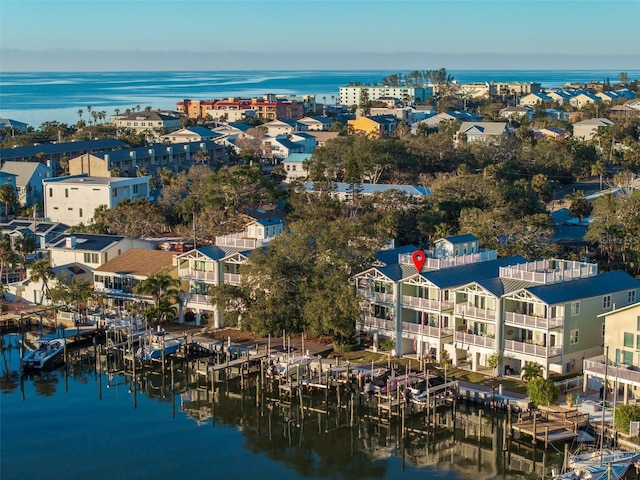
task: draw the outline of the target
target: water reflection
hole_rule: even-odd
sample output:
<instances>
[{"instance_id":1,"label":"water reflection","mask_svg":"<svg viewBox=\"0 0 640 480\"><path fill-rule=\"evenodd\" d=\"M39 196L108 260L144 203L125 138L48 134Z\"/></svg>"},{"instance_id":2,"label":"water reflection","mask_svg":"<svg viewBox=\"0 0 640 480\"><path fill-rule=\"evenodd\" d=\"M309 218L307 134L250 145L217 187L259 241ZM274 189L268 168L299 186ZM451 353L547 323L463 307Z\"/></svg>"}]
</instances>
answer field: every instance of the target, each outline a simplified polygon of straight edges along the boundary
<instances>
[{"instance_id":1,"label":"water reflection","mask_svg":"<svg viewBox=\"0 0 640 480\"><path fill-rule=\"evenodd\" d=\"M161 404L168 418L185 417L201 428L232 428L240 431L247 451L282 463L299 477L351 479L412 478L427 475L437 478L550 478L552 468L562 464L561 454L552 449L548 451L531 445L530 439L509 439L508 414L480 412L472 406L461 404L455 409L448 407L439 408L433 415L431 427L425 427L425 413L390 419L384 412L379 412L375 398L368 402L360 398L355 391L343 390L339 400L334 393L326 403L324 393L280 397L277 383L261 382L258 375L245 376L243 380L217 375L213 384L208 376L200 374L197 362L176 359L164 368L142 368L102 355L92 347L70 351L67 365L55 371L23 376L19 369L19 343L13 339L5 343L2 355L1 389L3 395L19 395L20 384L31 383L36 396L49 399L82 385L95 385L97 401L101 401L112 388L130 400L133 409L149 408L147 400ZM23 401L30 402L21 387Z\"/></svg>"}]
</instances>

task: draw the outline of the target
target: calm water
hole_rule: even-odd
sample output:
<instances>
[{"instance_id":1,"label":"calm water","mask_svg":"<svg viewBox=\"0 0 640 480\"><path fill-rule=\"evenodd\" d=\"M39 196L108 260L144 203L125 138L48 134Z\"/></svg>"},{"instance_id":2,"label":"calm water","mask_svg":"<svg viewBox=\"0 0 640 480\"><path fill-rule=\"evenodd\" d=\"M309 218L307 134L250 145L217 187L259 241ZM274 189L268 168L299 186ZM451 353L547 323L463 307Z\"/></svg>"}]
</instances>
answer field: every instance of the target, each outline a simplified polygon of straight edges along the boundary
<instances>
[{"instance_id":1,"label":"calm water","mask_svg":"<svg viewBox=\"0 0 640 480\"><path fill-rule=\"evenodd\" d=\"M170 372L147 372L132 383L130 375L101 373L93 361L92 348L74 352L70 367L39 375L21 376L19 372L18 336L5 336L7 348L3 351L0 363L1 395L0 423L1 427L0 476L3 480L34 478L60 479L79 478L104 479L222 478L321 479L446 479L541 478L543 473L561 462L559 455L532 449L529 440L520 445L514 443L508 456L501 455L504 418L484 416L481 442L477 438L477 415L464 405L453 418L450 408L437 416L438 428L430 434L411 433L403 444L400 440L400 426L394 421L390 424L376 420L376 408L358 407L355 427L350 428L346 410L332 408L329 415L315 412L301 416L299 408L278 401L276 391L266 391L257 396L254 382L242 391L238 382L220 383L212 403L210 391L201 379L198 384L191 365L178 365L173 374L173 389ZM407 418L407 425L420 428L421 416ZM322 398L306 399L322 410Z\"/></svg>"},{"instance_id":2,"label":"calm water","mask_svg":"<svg viewBox=\"0 0 640 480\"><path fill-rule=\"evenodd\" d=\"M161 109L175 109L175 103L184 98L210 99L235 96L250 97L267 93L296 95L315 94L319 102L332 102L332 96L337 97L339 88L351 81L366 83L379 82L381 78L397 71L178 71L156 72L114 72L32 73L0 72L0 118L11 118L36 126L47 120L56 120L66 123L75 123L78 119L77 110L84 109L84 120L90 117L85 108L90 104L95 111L105 110L110 116L117 107L120 111L140 105L143 109L147 105ZM537 70L452 70L451 74L460 82L485 81L538 81L545 87L559 87L568 82L581 82L610 79L615 81L619 72L602 70L543 71ZM640 78L640 70L628 70L630 79Z\"/></svg>"}]
</instances>

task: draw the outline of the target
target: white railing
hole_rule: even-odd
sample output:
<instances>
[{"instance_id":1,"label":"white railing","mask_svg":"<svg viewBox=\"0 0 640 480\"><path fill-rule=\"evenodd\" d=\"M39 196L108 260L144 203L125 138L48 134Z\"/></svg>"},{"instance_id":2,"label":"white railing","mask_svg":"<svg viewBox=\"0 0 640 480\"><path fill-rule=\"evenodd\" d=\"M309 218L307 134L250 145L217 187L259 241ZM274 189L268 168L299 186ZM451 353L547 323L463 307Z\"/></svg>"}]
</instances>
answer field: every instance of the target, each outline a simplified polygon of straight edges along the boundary
<instances>
[{"instance_id":1,"label":"white railing","mask_svg":"<svg viewBox=\"0 0 640 480\"><path fill-rule=\"evenodd\" d=\"M434 310L438 311L449 310L453 309L454 301L443 301L432 299L428 299L406 295L403 295L402 300L402 307L415 308L429 310Z\"/></svg>"},{"instance_id":2,"label":"white railing","mask_svg":"<svg viewBox=\"0 0 640 480\"><path fill-rule=\"evenodd\" d=\"M402 322L402 328L403 334L406 333L416 334L435 338L439 338L453 334L453 328L442 328L433 326L416 324L417 323L406 322Z\"/></svg>"},{"instance_id":3,"label":"white railing","mask_svg":"<svg viewBox=\"0 0 640 480\"><path fill-rule=\"evenodd\" d=\"M211 301L209 296L208 295L200 294L190 294L188 299L188 303L191 304L191 303L195 304L204 305L211 305Z\"/></svg>"},{"instance_id":4,"label":"white railing","mask_svg":"<svg viewBox=\"0 0 640 480\"><path fill-rule=\"evenodd\" d=\"M631 369L636 367L627 367L627 368L611 365L606 366L606 374L608 379L612 380L616 378L620 381L632 382L637 385L640 385L640 371ZM583 366L584 373L604 378L605 372L605 365L602 361L586 360L585 358Z\"/></svg>"},{"instance_id":5,"label":"white railing","mask_svg":"<svg viewBox=\"0 0 640 480\"><path fill-rule=\"evenodd\" d=\"M199 280L212 283L216 283L216 276L215 272L211 272L199 271L192 269L180 269L179 274L180 278L184 279L188 279Z\"/></svg>"},{"instance_id":6,"label":"white railing","mask_svg":"<svg viewBox=\"0 0 640 480\"><path fill-rule=\"evenodd\" d=\"M357 293L366 299L373 302L383 304L394 304L394 298L393 294L382 293L373 291L369 289L364 289L360 288L357 289Z\"/></svg>"},{"instance_id":7,"label":"white railing","mask_svg":"<svg viewBox=\"0 0 640 480\"><path fill-rule=\"evenodd\" d=\"M512 312L505 312L505 323L520 326L524 326L530 328L542 329L546 330L550 328L561 327L563 324L563 319L560 317L546 318Z\"/></svg>"},{"instance_id":8,"label":"white railing","mask_svg":"<svg viewBox=\"0 0 640 480\"><path fill-rule=\"evenodd\" d=\"M237 233L221 236L217 236L215 239L215 245L220 246L226 246L252 249L259 248L268 244L271 238L261 239L247 238L245 233Z\"/></svg>"},{"instance_id":9,"label":"white railing","mask_svg":"<svg viewBox=\"0 0 640 480\"><path fill-rule=\"evenodd\" d=\"M395 331L395 322L391 320L384 319L371 316L366 316L362 322L363 328L369 330L373 329L384 330L392 332Z\"/></svg>"},{"instance_id":10,"label":"white railing","mask_svg":"<svg viewBox=\"0 0 640 480\"><path fill-rule=\"evenodd\" d=\"M560 355L562 352L562 347L558 346L550 347L543 346L512 340L505 340L505 351L510 351L518 353L521 353L533 356L545 358L549 358Z\"/></svg>"},{"instance_id":11,"label":"white railing","mask_svg":"<svg viewBox=\"0 0 640 480\"><path fill-rule=\"evenodd\" d=\"M224 283L226 284L235 285L239 285L240 283L240 274L224 273L223 275Z\"/></svg>"},{"instance_id":12,"label":"white railing","mask_svg":"<svg viewBox=\"0 0 640 480\"><path fill-rule=\"evenodd\" d=\"M496 318L496 311L483 308L479 308L471 305L465 304L455 304L455 314L463 315L468 318L474 318L488 320L495 322Z\"/></svg>"},{"instance_id":13,"label":"white railing","mask_svg":"<svg viewBox=\"0 0 640 480\"><path fill-rule=\"evenodd\" d=\"M423 268L430 270L435 270L457 266L465 265L498 259L497 258L497 250L480 250L480 252L442 258L433 258L433 251L425 251L423 252L426 256ZM400 254L398 260L400 264L413 265L412 254Z\"/></svg>"},{"instance_id":14,"label":"white railing","mask_svg":"<svg viewBox=\"0 0 640 480\"><path fill-rule=\"evenodd\" d=\"M500 267L499 272L499 276L503 278L508 278L542 284L549 284L558 283L571 280L590 277L597 275L597 265L595 264L564 260L548 259L516 265Z\"/></svg>"},{"instance_id":15,"label":"white railing","mask_svg":"<svg viewBox=\"0 0 640 480\"><path fill-rule=\"evenodd\" d=\"M460 343L464 345L470 345L483 347L493 349L495 348L495 339L487 336L475 335L462 332L455 332L455 341Z\"/></svg>"}]
</instances>

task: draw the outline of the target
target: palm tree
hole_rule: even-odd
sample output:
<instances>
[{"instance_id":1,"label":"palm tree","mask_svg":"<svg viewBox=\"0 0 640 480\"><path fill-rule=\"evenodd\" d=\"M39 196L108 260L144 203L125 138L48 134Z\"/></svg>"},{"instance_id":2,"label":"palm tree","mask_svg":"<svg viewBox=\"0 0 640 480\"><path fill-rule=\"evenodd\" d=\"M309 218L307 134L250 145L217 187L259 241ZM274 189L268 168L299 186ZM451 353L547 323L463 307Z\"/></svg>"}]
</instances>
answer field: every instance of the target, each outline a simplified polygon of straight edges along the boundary
<instances>
[{"instance_id":1,"label":"palm tree","mask_svg":"<svg viewBox=\"0 0 640 480\"><path fill-rule=\"evenodd\" d=\"M198 163L204 164L208 161L210 157L207 151L205 150L200 150L194 154L193 158L197 164Z\"/></svg>"},{"instance_id":2,"label":"palm tree","mask_svg":"<svg viewBox=\"0 0 640 480\"><path fill-rule=\"evenodd\" d=\"M154 302L153 310L158 317L158 320L162 320L166 315L167 309L161 310L161 306L166 307L165 303L171 306L179 301L179 292L180 284L179 280L173 277L167 270L164 269L156 273L150 275L144 280L134 287L134 293L141 295L147 295L152 297Z\"/></svg>"},{"instance_id":3,"label":"palm tree","mask_svg":"<svg viewBox=\"0 0 640 480\"><path fill-rule=\"evenodd\" d=\"M91 116L92 110L92 106L88 105L86 109L89 116ZM91 120L89 120L89 123L91 123Z\"/></svg>"},{"instance_id":4,"label":"palm tree","mask_svg":"<svg viewBox=\"0 0 640 480\"><path fill-rule=\"evenodd\" d=\"M521 377L523 381L527 382L532 379L538 377L542 377L543 370L541 365L536 362L530 362L523 366L521 370Z\"/></svg>"},{"instance_id":5,"label":"palm tree","mask_svg":"<svg viewBox=\"0 0 640 480\"><path fill-rule=\"evenodd\" d=\"M0 236L0 281L5 272L8 274L9 267L15 264L17 256L13 250L11 244L11 240L8 234L4 234ZM8 278L4 280L8 284Z\"/></svg>"},{"instance_id":6,"label":"palm tree","mask_svg":"<svg viewBox=\"0 0 640 480\"><path fill-rule=\"evenodd\" d=\"M55 276L52 269L51 269L49 256L45 259L36 261L31 264L30 280L37 282L42 281L44 287L45 293L45 298L50 298L50 290L48 280L55 278Z\"/></svg>"},{"instance_id":7,"label":"palm tree","mask_svg":"<svg viewBox=\"0 0 640 480\"><path fill-rule=\"evenodd\" d=\"M77 112L77 113L79 116L79 121L82 121L83 110L81 109L80 108Z\"/></svg>"}]
</instances>

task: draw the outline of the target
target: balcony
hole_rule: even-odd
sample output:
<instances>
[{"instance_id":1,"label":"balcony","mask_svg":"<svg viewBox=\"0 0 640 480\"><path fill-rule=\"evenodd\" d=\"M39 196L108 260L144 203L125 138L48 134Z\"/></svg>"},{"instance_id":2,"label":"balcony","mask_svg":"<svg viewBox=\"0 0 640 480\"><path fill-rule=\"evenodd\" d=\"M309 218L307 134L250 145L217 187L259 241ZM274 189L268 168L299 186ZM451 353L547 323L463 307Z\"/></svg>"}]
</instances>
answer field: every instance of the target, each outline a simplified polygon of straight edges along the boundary
<instances>
[{"instance_id":1,"label":"balcony","mask_svg":"<svg viewBox=\"0 0 640 480\"><path fill-rule=\"evenodd\" d=\"M394 298L393 294L382 293L373 291L369 289L357 288L357 294L363 297L369 301L373 303L382 304L394 304Z\"/></svg>"},{"instance_id":2,"label":"balcony","mask_svg":"<svg viewBox=\"0 0 640 480\"><path fill-rule=\"evenodd\" d=\"M439 311L449 310L453 309L454 303L453 301L443 301L432 299L428 299L416 297L405 295L403 295L402 300L402 306L408 308Z\"/></svg>"},{"instance_id":3,"label":"balcony","mask_svg":"<svg viewBox=\"0 0 640 480\"><path fill-rule=\"evenodd\" d=\"M550 358L556 356L561 355L562 351L562 347L558 346L550 347L542 346L529 343L512 340L505 340L505 346L504 350L543 358Z\"/></svg>"},{"instance_id":4,"label":"balcony","mask_svg":"<svg viewBox=\"0 0 640 480\"><path fill-rule=\"evenodd\" d=\"M206 305L211 306L211 303L209 295L191 293L193 294L189 294L188 303L189 304Z\"/></svg>"},{"instance_id":5,"label":"balcony","mask_svg":"<svg viewBox=\"0 0 640 480\"><path fill-rule=\"evenodd\" d=\"M455 312L456 314L465 316L466 318L481 319L488 320L494 322L496 321L496 311L483 308L479 308L468 304L455 304Z\"/></svg>"},{"instance_id":6,"label":"balcony","mask_svg":"<svg viewBox=\"0 0 640 480\"><path fill-rule=\"evenodd\" d=\"M425 251L426 258L422 269L431 270L437 270L451 267L471 264L493 260L497 259L497 250L491 250L481 249L479 252L441 258L434 258L434 251ZM399 264L413 265L412 254L401 254L399 257Z\"/></svg>"},{"instance_id":7,"label":"balcony","mask_svg":"<svg viewBox=\"0 0 640 480\"><path fill-rule=\"evenodd\" d=\"M471 334L462 332L455 332L455 340L458 345L455 347L459 348L466 345L477 346L491 349L495 349L495 339L491 337Z\"/></svg>"},{"instance_id":8,"label":"balcony","mask_svg":"<svg viewBox=\"0 0 640 480\"><path fill-rule=\"evenodd\" d=\"M505 312L505 324L514 326L546 330L553 328L561 327L563 324L563 318L559 317L546 318L512 312Z\"/></svg>"},{"instance_id":9,"label":"balcony","mask_svg":"<svg viewBox=\"0 0 640 480\"><path fill-rule=\"evenodd\" d=\"M395 322L391 320L384 319L371 316L366 316L362 323L363 330L382 330L386 331L391 332L395 331Z\"/></svg>"},{"instance_id":10,"label":"balcony","mask_svg":"<svg viewBox=\"0 0 640 480\"><path fill-rule=\"evenodd\" d=\"M414 334L436 338L441 338L445 336L449 336L453 334L453 328L442 328L433 326L416 324L417 323L406 322L402 322L402 329L403 335L407 333Z\"/></svg>"},{"instance_id":11,"label":"balcony","mask_svg":"<svg viewBox=\"0 0 640 480\"><path fill-rule=\"evenodd\" d=\"M225 284L235 285L239 285L240 283L240 274L224 273L223 278Z\"/></svg>"},{"instance_id":12,"label":"balcony","mask_svg":"<svg viewBox=\"0 0 640 480\"><path fill-rule=\"evenodd\" d=\"M203 281L209 283L216 283L216 276L215 272L210 272L198 271L191 269L179 269L179 278L186 280L196 280Z\"/></svg>"},{"instance_id":13,"label":"balcony","mask_svg":"<svg viewBox=\"0 0 640 480\"><path fill-rule=\"evenodd\" d=\"M618 378L619 381L631 383L640 386L640 371L631 369L637 367L625 366L618 366L608 365L606 373L608 379ZM605 365L602 361L588 360L584 360L583 370L585 374L604 378L605 374Z\"/></svg>"}]
</instances>

